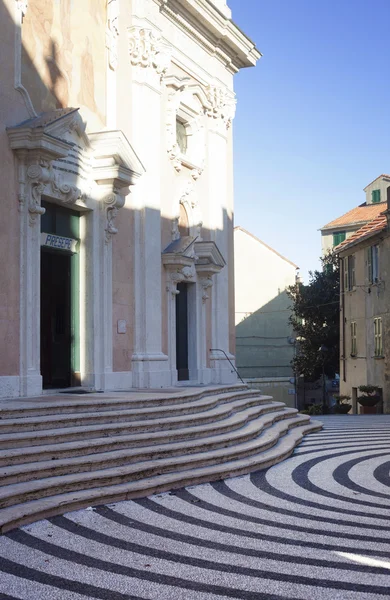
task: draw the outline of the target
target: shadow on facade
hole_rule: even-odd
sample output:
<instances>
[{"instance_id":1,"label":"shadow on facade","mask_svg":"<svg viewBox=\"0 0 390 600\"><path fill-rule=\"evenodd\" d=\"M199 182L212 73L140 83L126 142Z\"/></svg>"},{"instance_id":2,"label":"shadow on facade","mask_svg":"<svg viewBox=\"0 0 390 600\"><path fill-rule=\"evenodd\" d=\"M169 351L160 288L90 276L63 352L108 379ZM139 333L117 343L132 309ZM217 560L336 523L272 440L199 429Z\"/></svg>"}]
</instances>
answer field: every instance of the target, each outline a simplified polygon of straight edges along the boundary
<instances>
[{"instance_id":1,"label":"shadow on facade","mask_svg":"<svg viewBox=\"0 0 390 600\"><path fill-rule=\"evenodd\" d=\"M51 374L46 387L63 387L78 385L94 374L104 379L106 371L115 380L115 374L134 371L135 357L152 356L166 355L170 361L172 347L180 348L177 331L180 327L186 330L187 363L185 377L191 378L190 370L209 369L211 363L210 348L219 348L234 355L233 230L232 218L222 206L218 221L222 228L211 229L193 220L180 202L180 190L164 191L161 205L173 206L172 196L177 195L177 211L171 218L148 206L148 193L137 192L135 185L123 208L109 205L100 197L63 202L62 192L50 194L54 188L46 181L42 186L38 203L30 204L31 189L26 184L21 192L17 174L18 164L10 147L6 128L15 127L30 118L25 94L15 89L15 24L2 0L0 4L0 28L2 43L7 45L1 112L3 126L0 136L1 149L3 154L4 206L1 228L6 234L7 258L1 277L1 309L7 318L0 320L0 332L10 348L9 354L0 358L0 374L9 377L39 377L42 365ZM42 80L26 50L22 48L20 66L20 84L26 88L37 112L66 106L66 77L58 62L59 47L50 37L50 54L45 60L48 71L47 83ZM69 173L81 188L84 165L69 166L69 161L59 158L52 163L65 184ZM74 240L76 251L68 252L41 242L41 233ZM172 264L165 260L169 245L179 236L189 238L181 255L172 251ZM199 200L199 211L205 223L210 221L216 210ZM176 305L185 288L187 296L186 314L178 321ZM162 155L166 170L173 168L169 160ZM53 367L52 356L63 358ZM51 340L48 348L44 346L43 337ZM147 170L143 178L154 177ZM39 215L40 204L47 211ZM227 265L222 265L218 251ZM206 164L203 179L208 177Z\"/></svg>"},{"instance_id":2,"label":"shadow on facade","mask_svg":"<svg viewBox=\"0 0 390 600\"><path fill-rule=\"evenodd\" d=\"M291 364L294 354L294 346L288 343L288 338L293 336L292 328L288 321L291 311L291 302L285 290L255 312L243 319L236 327L236 362L240 375L245 378L282 377L293 377L293 372Z\"/></svg>"}]
</instances>

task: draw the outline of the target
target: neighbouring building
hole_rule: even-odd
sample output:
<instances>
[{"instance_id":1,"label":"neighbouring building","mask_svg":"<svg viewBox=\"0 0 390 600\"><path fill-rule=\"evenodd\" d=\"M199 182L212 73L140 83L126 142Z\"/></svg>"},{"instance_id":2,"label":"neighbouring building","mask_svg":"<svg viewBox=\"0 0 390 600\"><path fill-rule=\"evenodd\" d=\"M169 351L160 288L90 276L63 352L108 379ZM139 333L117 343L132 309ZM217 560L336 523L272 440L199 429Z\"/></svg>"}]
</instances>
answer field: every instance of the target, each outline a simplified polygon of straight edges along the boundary
<instances>
[{"instance_id":1,"label":"neighbouring building","mask_svg":"<svg viewBox=\"0 0 390 600\"><path fill-rule=\"evenodd\" d=\"M354 208L321 228L321 236L322 254L324 255L345 240L351 237L356 231L376 217L386 208L386 191L387 187L390 183L390 175L384 175L382 174L369 184L364 190L366 197L366 201L362 204Z\"/></svg>"},{"instance_id":2,"label":"neighbouring building","mask_svg":"<svg viewBox=\"0 0 390 600\"><path fill-rule=\"evenodd\" d=\"M96 0L92 2L65 0L4 0L0 4L2 74L0 104L1 199L0 240L2 263L0 278L0 397L40 395L42 390L80 386L100 390L167 387L179 380L205 384L235 381L235 375L220 349L234 360L235 344L233 270L233 241L232 124L236 105L232 77L242 68L254 66L260 55L252 41L233 23L226 0Z\"/></svg>"},{"instance_id":3,"label":"neighbouring building","mask_svg":"<svg viewBox=\"0 0 390 600\"><path fill-rule=\"evenodd\" d=\"M382 205L382 213L359 229L335 249L341 260L340 289L340 393L350 395L352 399L353 412L359 412L359 407L356 400L359 394L358 387L362 385L373 385L381 388L382 402L376 410L390 413L390 249L390 200L387 205Z\"/></svg>"},{"instance_id":4,"label":"neighbouring building","mask_svg":"<svg viewBox=\"0 0 390 600\"><path fill-rule=\"evenodd\" d=\"M294 406L295 402L294 374L291 364L295 350L293 329L289 323L291 301L286 294L286 288L296 282L298 267L245 229L237 226L234 231L235 318L236 330L236 362L239 374L253 387L257 387L265 393L273 396L275 400L286 402L287 405Z\"/></svg>"}]
</instances>

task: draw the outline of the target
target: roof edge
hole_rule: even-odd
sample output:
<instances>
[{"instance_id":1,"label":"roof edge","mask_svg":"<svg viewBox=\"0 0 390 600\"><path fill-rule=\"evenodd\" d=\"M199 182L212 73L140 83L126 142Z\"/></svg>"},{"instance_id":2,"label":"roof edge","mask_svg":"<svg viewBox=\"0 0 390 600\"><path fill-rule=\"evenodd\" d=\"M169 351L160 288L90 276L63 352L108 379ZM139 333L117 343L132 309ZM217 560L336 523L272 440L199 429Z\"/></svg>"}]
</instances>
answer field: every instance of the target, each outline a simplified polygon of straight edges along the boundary
<instances>
[{"instance_id":1,"label":"roof edge","mask_svg":"<svg viewBox=\"0 0 390 600\"><path fill-rule=\"evenodd\" d=\"M298 266L290 260L285 257L275 250L270 246L261 240L256 236L244 228L240 226L235 226L233 231L239 230L248 235L278 256L290 264L297 269L301 268Z\"/></svg>"}]
</instances>

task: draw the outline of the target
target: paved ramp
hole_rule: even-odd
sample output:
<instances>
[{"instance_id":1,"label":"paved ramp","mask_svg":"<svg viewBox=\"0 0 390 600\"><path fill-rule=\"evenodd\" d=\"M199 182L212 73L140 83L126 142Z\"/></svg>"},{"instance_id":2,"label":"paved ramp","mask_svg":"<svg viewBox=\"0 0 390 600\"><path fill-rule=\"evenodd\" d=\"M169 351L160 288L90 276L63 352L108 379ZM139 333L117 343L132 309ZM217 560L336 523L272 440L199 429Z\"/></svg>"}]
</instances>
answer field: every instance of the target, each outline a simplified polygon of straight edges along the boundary
<instances>
[{"instance_id":1,"label":"paved ramp","mask_svg":"<svg viewBox=\"0 0 390 600\"><path fill-rule=\"evenodd\" d=\"M271 468L244 476L197 486L149 497L66 514L12 531L0 539L0 598L31 600L139 599L160 600L215 600L228 597L249 600L295 599L308 600L371 600L388 598L390 594L390 416L341 416L323 418L324 430L307 437L291 458Z\"/></svg>"}]
</instances>

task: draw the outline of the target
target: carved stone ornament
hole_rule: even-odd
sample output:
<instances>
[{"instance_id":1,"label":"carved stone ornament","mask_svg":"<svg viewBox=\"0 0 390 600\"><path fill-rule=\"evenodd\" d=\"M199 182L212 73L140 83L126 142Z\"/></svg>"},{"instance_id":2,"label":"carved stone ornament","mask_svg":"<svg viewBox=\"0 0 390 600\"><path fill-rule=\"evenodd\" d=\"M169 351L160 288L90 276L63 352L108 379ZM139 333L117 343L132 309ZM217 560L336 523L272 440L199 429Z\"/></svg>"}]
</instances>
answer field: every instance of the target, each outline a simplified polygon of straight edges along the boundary
<instances>
[{"instance_id":1,"label":"carved stone ornament","mask_svg":"<svg viewBox=\"0 0 390 600\"><path fill-rule=\"evenodd\" d=\"M203 223L197 196L194 192L195 182L201 174L203 170L203 169L193 169L191 172L191 178L187 183L180 198L179 202L185 207L189 220L191 235L200 239L201 239L201 230Z\"/></svg>"},{"instance_id":2,"label":"carved stone ornament","mask_svg":"<svg viewBox=\"0 0 390 600\"><path fill-rule=\"evenodd\" d=\"M82 195L80 189L75 186L62 181L58 173L56 173L51 163L45 160L41 160L39 164L30 165L27 170L27 175L31 188L30 201L28 209L30 214L30 224L33 225L36 221L38 216L44 214L45 210L41 205L41 195L45 193L58 199L64 204L74 204Z\"/></svg>"},{"instance_id":3,"label":"carved stone ornament","mask_svg":"<svg viewBox=\"0 0 390 600\"><path fill-rule=\"evenodd\" d=\"M107 16L106 39L106 46L108 50L108 60L110 68L115 71L118 63L118 48L119 26L119 0L107 0Z\"/></svg>"},{"instance_id":4,"label":"carved stone ornament","mask_svg":"<svg viewBox=\"0 0 390 600\"><path fill-rule=\"evenodd\" d=\"M20 11L22 19L23 19L26 14L28 7L28 0L16 0L16 5L18 10Z\"/></svg>"},{"instance_id":5,"label":"carved stone ornament","mask_svg":"<svg viewBox=\"0 0 390 600\"><path fill-rule=\"evenodd\" d=\"M179 223L179 216L177 216L172 219L171 228L171 237L172 241L178 240L180 238Z\"/></svg>"},{"instance_id":6,"label":"carved stone ornament","mask_svg":"<svg viewBox=\"0 0 390 600\"><path fill-rule=\"evenodd\" d=\"M193 264L189 266L184 266L181 271L184 277L184 279L191 279L195 277L196 276L196 272L195 265Z\"/></svg>"},{"instance_id":7,"label":"carved stone ornament","mask_svg":"<svg viewBox=\"0 0 390 600\"><path fill-rule=\"evenodd\" d=\"M175 271L169 271L167 276L167 280L166 291L170 293L174 296L178 295L180 293L177 289L177 284L183 281L184 279L184 274L179 270Z\"/></svg>"},{"instance_id":8,"label":"carved stone ornament","mask_svg":"<svg viewBox=\"0 0 390 600\"><path fill-rule=\"evenodd\" d=\"M167 45L162 42L161 37L156 35L152 30L144 28L132 27L128 29L129 37L129 49L131 64L134 66L138 66L146 68L150 67L155 69L157 73L162 79L168 70L171 62L171 54Z\"/></svg>"},{"instance_id":9,"label":"carved stone ornament","mask_svg":"<svg viewBox=\"0 0 390 600\"><path fill-rule=\"evenodd\" d=\"M205 111L210 118L221 119L225 124L227 128L229 128L235 115L236 107L236 101L234 97L227 89L210 85L206 91L207 99L209 103L209 107Z\"/></svg>"},{"instance_id":10,"label":"carved stone ornament","mask_svg":"<svg viewBox=\"0 0 390 600\"><path fill-rule=\"evenodd\" d=\"M213 284L213 282L210 275L209 277L203 278L200 279L200 283L203 289L202 297L202 301L204 304L209 297L207 291Z\"/></svg>"},{"instance_id":11,"label":"carved stone ornament","mask_svg":"<svg viewBox=\"0 0 390 600\"><path fill-rule=\"evenodd\" d=\"M105 240L108 244L111 240L113 235L117 234L118 230L115 225L115 221L118 214L119 209L123 207L125 203L125 196L122 195L115 190L103 198L103 204L106 214Z\"/></svg>"},{"instance_id":12,"label":"carved stone ornament","mask_svg":"<svg viewBox=\"0 0 390 600\"><path fill-rule=\"evenodd\" d=\"M176 171L180 172L182 168L182 163L180 159L181 152L176 138L176 124L177 112L180 105L182 95L186 88L186 84L180 87L180 88L169 93L168 97L166 118L167 138L167 149L168 155Z\"/></svg>"},{"instance_id":13,"label":"carved stone ornament","mask_svg":"<svg viewBox=\"0 0 390 600\"><path fill-rule=\"evenodd\" d=\"M204 162L203 162L201 167L192 169L191 174L192 179L195 181L197 181L200 177L202 174L204 170Z\"/></svg>"}]
</instances>

